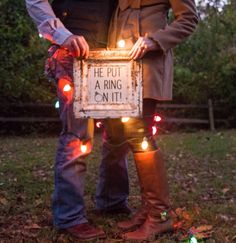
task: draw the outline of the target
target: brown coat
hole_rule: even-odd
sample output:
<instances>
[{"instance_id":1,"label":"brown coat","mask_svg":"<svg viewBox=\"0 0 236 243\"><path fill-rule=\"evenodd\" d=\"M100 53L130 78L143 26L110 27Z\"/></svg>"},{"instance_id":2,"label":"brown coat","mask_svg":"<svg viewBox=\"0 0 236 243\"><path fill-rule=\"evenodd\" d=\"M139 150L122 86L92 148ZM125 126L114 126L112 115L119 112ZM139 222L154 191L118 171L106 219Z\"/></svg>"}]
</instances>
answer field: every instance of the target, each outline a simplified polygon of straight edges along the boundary
<instances>
[{"instance_id":1,"label":"brown coat","mask_svg":"<svg viewBox=\"0 0 236 243\"><path fill-rule=\"evenodd\" d=\"M112 48L116 47L117 40L124 39L126 42L126 47L131 48L138 38L140 36L144 36L146 32L149 37L156 41L160 49L147 53L143 59L143 78L144 98L151 98L159 100L168 100L172 99L173 66L172 48L179 44L194 31L198 21L194 0L119 0L119 5L111 23L109 38L109 46ZM167 14L171 8L175 17L173 22L169 24L167 22Z\"/></svg>"}]
</instances>

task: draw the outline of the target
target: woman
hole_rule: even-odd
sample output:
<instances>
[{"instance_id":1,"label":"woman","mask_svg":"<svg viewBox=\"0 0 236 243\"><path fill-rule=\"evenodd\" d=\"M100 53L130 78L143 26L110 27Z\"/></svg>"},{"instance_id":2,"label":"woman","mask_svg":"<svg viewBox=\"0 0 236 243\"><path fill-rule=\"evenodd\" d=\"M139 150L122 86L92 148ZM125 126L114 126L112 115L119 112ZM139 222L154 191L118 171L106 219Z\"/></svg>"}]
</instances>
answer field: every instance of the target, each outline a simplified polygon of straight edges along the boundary
<instances>
[{"instance_id":1,"label":"woman","mask_svg":"<svg viewBox=\"0 0 236 243\"><path fill-rule=\"evenodd\" d=\"M130 55L133 60L142 59L143 67L143 86L144 90L143 97L143 118L133 118L123 124L119 119L107 120L105 123L106 132L104 145L112 148L125 143L131 147L134 157L139 179L142 199L142 204L140 208L133 216L130 220L118 223L118 226L127 233L123 234L124 239L129 240L151 240L156 234L173 231L173 222L170 213L170 208L169 195L164 161L160 149L157 145L151 133L150 128L155 111L156 103L160 100L172 100L172 94L173 68L172 53L171 49L180 43L194 31L198 21L194 0L120 0L110 27L110 37L109 44L111 48L116 48L118 40L125 40L126 48L131 48ZM167 18L170 8L173 11L174 19L169 25ZM144 151L141 147L143 140L148 140L149 147ZM103 170L100 175L101 179L106 174Z\"/></svg>"}]
</instances>

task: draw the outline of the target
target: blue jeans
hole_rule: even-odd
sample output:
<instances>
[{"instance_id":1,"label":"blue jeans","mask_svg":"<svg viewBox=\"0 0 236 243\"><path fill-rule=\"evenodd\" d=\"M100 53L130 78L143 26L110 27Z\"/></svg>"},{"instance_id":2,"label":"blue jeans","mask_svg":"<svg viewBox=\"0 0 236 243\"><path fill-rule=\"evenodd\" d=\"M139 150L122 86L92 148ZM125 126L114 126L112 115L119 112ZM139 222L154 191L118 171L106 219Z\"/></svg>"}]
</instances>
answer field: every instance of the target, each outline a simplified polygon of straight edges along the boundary
<instances>
[{"instance_id":1,"label":"blue jeans","mask_svg":"<svg viewBox=\"0 0 236 243\"><path fill-rule=\"evenodd\" d=\"M54 224L57 228L66 228L87 222L86 216L84 199L83 199L86 168L86 163L87 155L91 152L92 148L94 130L93 119L75 119L73 112L73 103L68 103L64 98L61 90L58 89L58 94L60 105L59 112L63 128L59 138L55 159L54 174L54 189L52 205ZM116 150L112 150L103 145L102 161L100 167L100 176L99 183L97 187L96 197L96 202L97 208L101 208L105 209L113 206L118 207L127 203L128 191L128 180L126 154L127 149L121 146L119 154ZM72 65L73 59L66 50L57 48L59 46L53 46L49 51L49 57L46 63L46 72L49 78L53 78L56 83L61 78L66 79L73 84L73 76ZM81 141L85 141L90 145L86 154L82 154L80 150ZM112 176L112 170L116 176ZM119 155L124 154L124 156Z\"/></svg>"},{"instance_id":2,"label":"blue jeans","mask_svg":"<svg viewBox=\"0 0 236 243\"><path fill-rule=\"evenodd\" d=\"M128 145L126 143L122 145L113 147L109 144L104 136L103 140L102 153L102 158L99 171L99 178L96 190L96 205L97 209L108 210L114 208L118 208L121 206L127 206L127 200L129 193L129 185L127 165L127 156L129 149Z\"/></svg>"},{"instance_id":3,"label":"blue jeans","mask_svg":"<svg viewBox=\"0 0 236 243\"><path fill-rule=\"evenodd\" d=\"M147 137L149 141L149 146L147 151L152 151L157 149L157 145L155 139L153 138L151 129L153 122L153 118L155 111L156 101L149 99L145 99L143 103L143 109L144 118L130 118L129 123L122 123L120 119L108 119L104 120L104 126L105 128L103 136L102 160L100 168L99 181L97 185L96 196L96 206L100 209L107 209L117 207L120 205L126 205L127 201L127 196L129 193L127 167L127 155L130 149L134 153L143 152L141 145L144 137Z\"/></svg>"},{"instance_id":4,"label":"blue jeans","mask_svg":"<svg viewBox=\"0 0 236 243\"><path fill-rule=\"evenodd\" d=\"M60 117L62 121L63 127L62 133L60 134L56 154L54 170L54 184L55 182L53 197L53 207L54 225L58 228L67 228L78 224L87 222L84 201L83 197L84 191L84 185L86 169L86 164L85 159L92 149L93 129L93 120L89 119L74 119L73 113L72 104L65 104L60 98ZM87 147L90 148L85 155L81 153L80 149L81 141L87 141L85 142L92 145Z\"/></svg>"}]
</instances>

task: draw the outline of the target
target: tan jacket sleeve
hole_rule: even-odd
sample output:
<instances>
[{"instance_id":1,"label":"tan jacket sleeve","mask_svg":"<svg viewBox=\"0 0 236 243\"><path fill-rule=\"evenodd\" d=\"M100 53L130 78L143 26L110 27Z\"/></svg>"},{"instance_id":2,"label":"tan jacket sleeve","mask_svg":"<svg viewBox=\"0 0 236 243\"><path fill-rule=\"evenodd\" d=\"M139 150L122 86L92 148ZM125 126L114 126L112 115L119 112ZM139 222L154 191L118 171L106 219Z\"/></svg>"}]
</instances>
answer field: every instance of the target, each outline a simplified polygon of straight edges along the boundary
<instances>
[{"instance_id":1,"label":"tan jacket sleeve","mask_svg":"<svg viewBox=\"0 0 236 243\"><path fill-rule=\"evenodd\" d=\"M175 19L171 24L166 26L165 28L152 33L149 33L150 38L151 38L158 43L160 47L164 52L180 43L186 38L190 35L192 34L196 27L198 22L198 17L194 0L170 0L171 8L172 8Z\"/></svg>"}]
</instances>

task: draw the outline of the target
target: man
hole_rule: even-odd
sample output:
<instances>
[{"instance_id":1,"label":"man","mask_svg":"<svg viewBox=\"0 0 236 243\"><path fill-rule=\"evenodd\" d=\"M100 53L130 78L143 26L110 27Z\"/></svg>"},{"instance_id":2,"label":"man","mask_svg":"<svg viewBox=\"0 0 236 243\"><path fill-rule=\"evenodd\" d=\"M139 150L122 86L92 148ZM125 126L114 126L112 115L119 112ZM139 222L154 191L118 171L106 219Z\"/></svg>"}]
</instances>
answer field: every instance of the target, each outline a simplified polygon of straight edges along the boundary
<instances>
[{"instance_id":1,"label":"man","mask_svg":"<svg viewBox=\"0 0 236 243\"><path fill-rule=\"evenodd\" d=\"M195 30L198 20L194 0L120 0L110 28L109 39L109 46L115 48L119 40L124 40L127 48L131 49L130 56L133 60L142 59L143 69L143 113L143 118L130 118L128 122L123 123L118 119L108 119L104 124L107 131L105 145L114 148L122 144L128 144L134 154L134 158L139 178L142 203L141 207L129 220L118 223L119 228L127 232L122 235L125 240L149 241L153 241L155 236L173 230L173 221L171 215L171 211L165 165L161 151L151 133L151 124L155 111L156 103L161 100L172 100L173 64L172 53L171 49L188 37ZM167 16L170 9L173 11L174 19L170 24L167 21ZM145 148L141 146L143 142L148 142L148 146ZM100 173L100 180L104 179L105 173Z\"/></svg>"},{"instance_id":2,"label":"man","mask_svg":"<svg viewBox=\"0 0 236 243\"><path fill-rule=\"evenodd\" d=\"M51 6L47 0L26 0L26 5L29 13L36 24L41 35L52 42L53 44L49 51L49 57L46 64L46 72L49 78L53 78L56 83L60 106L60 117L62 121L63 129L59 139L55 162L54 171L55 171L53 201L53 213L54 225L59 229L63 229L72 234L79 239L84 240L99 238L104 238L105 234L103 230L96 228L89 224L86 218L85 207L83 198L84 188L84 180L86 169L85 159L92 149L93 129L93 121L90 119L75 119L73 112L73 58L78 57L87 58L89 54L89 49L96 47L106 47L108 27L111 15L116 5L116 1L106 0L54 0ZM106 176L103 176L97 189L97 208L103 212L120 213L129 213L130 210L127 205L128 187L128 179L125 153L121 152L127 148L120 146L114 151L107 147L103 147L103 158L100 171L107 170L109 162L112 160L114 165L112 169L115 173L115 177L109 177L109 182L106 181ZM86 144L86 149L82 146Z\"/></svg>"}]
</instances>

